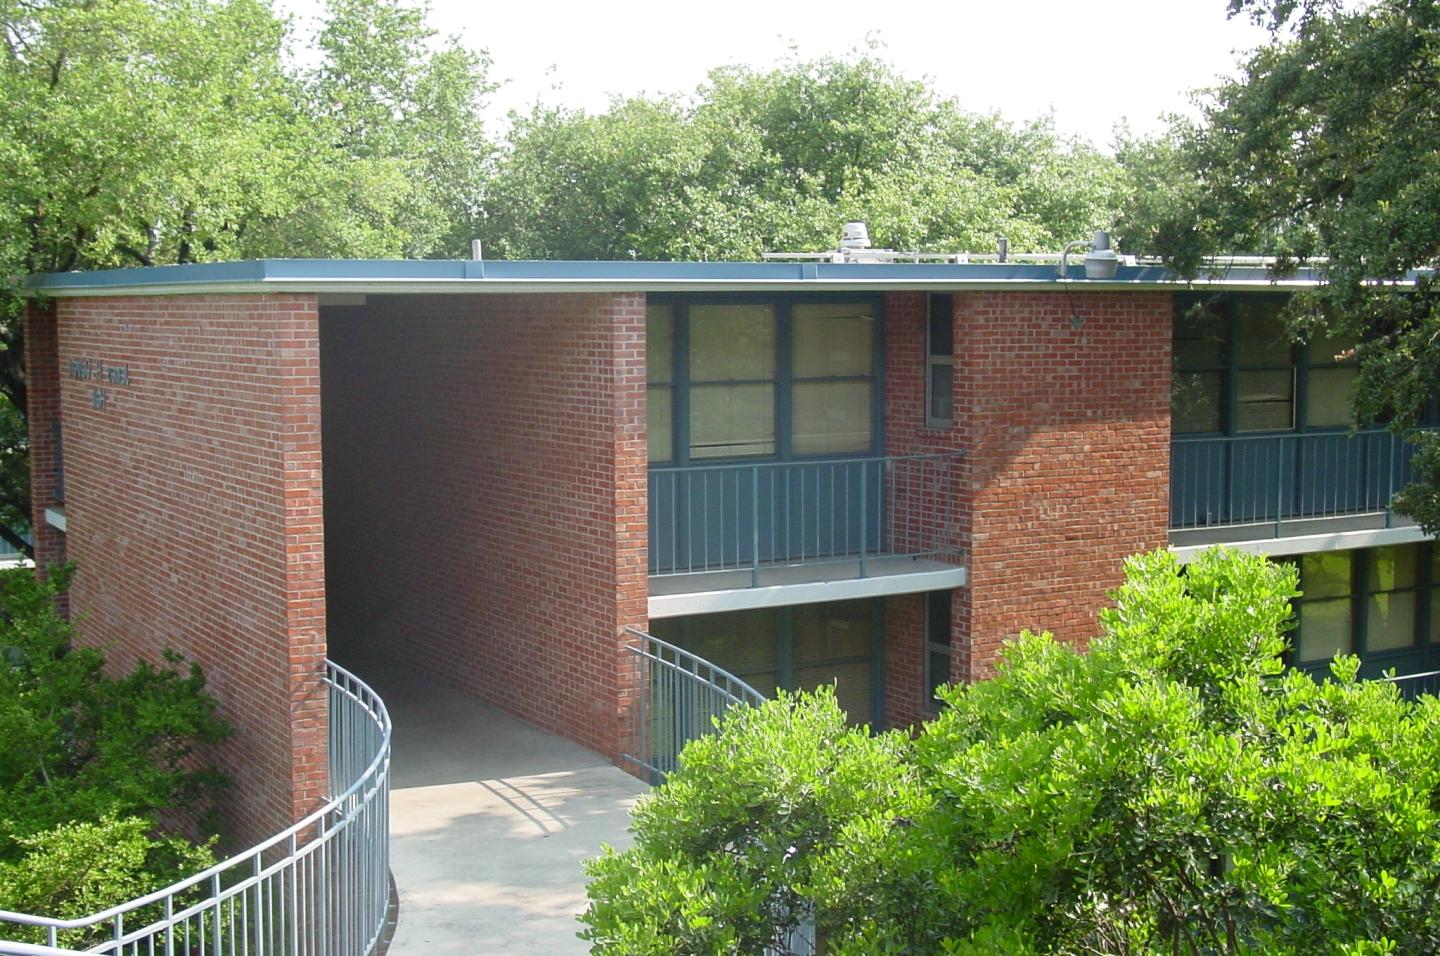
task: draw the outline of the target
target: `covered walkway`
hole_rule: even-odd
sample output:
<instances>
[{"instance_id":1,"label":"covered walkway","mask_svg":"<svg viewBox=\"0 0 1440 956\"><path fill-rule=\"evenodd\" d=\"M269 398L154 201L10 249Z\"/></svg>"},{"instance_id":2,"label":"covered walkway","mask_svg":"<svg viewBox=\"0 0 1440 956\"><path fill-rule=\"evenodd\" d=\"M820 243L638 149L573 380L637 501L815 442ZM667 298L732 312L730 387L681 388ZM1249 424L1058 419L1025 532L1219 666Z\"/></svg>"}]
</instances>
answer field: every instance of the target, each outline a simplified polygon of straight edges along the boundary
<instances>
[{"instance_id":1,"label":"covered walkway","mask_svg":"<svg viewBox=\"0 0 1440 956\"><path fill-rule=\"evenodd\" d=\"M391 867L399 894L398 919L390 949L392 956L454 956L586 953L589 948L575 936L580 927L574 918L586 905L581 861L598 853L602 844L628 846L628 811L647 786L592 753L411 672L375 661L350 661L386 702L394 723L391 828Z\"/></svg>"}]
</instances>

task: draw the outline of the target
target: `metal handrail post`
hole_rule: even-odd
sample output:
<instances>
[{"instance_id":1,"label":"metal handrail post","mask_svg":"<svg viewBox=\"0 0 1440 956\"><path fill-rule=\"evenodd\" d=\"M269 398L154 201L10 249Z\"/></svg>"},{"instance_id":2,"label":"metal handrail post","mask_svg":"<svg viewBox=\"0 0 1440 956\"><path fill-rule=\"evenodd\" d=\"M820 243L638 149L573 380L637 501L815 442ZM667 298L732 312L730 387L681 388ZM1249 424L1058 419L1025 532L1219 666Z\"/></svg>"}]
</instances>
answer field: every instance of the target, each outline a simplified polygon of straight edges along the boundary
<instances>
[{"instance_id":1,"label":"metal handrail post","mask_svg":"<svg viewBox=\"0 0 1440 956\"><path fill-rule=\"evenodd\" d=\"M863 579L867 577L868 514L868 490L867 485L868 463L862 462L860 466L860 499L861 503L860 514L859 543L859 577Z\"/></svg>"},{"instance_id":2,"label":"metal handrail post","mask_svg":"<svg viewBox=\"0 0 1440 956\"><path fill-rule=\"evenodd\" d=\"M752 479L751 484L752 495L751 506L752 553L751 570L751 587L758 587L759 581L760 546L759 515L759 469L752 465L750 469Z\"/></svg>"}]
</instances>

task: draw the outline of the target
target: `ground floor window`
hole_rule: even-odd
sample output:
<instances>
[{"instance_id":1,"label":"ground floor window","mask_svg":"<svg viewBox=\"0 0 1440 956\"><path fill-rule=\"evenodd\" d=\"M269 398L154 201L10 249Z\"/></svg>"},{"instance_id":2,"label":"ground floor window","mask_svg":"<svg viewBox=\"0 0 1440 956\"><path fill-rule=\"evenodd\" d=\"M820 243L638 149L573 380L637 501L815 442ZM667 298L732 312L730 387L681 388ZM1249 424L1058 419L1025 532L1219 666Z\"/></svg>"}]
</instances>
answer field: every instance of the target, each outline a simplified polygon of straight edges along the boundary
<instances>
[{"instance_id":1,"label":"ground floor window","mask_svg":"<svg viewBox=\"0 0 1440 956\"><path fill-rule=\"evenodd\" d=\"M836 684L837 699L852 723L878 726L882 720L883 688L882 669L883 602L872 599L738 611L650 621L650 632L660 639L673 643L744 680L761 693L772 697L776 689L809 690L824 684Z\"/></svg>"},{"instance_id":2,"label":"ground floor window","mask_svg":"<svg viewBox=\"0 0 1440 956\"><path fill-rule=\"evenodd\" d=\"M1337 654L1355 654L1363 659L1368 677L1392 668L1402 674L1440 667L1440 549L1431 543L1306 554L1292 560L1299 568L1302 597L1296 602L1297 620L1292 640L1292 657L1298 667L1321 670Z\"/></svg>"},{"instance_id":3,"label":"ground floor window","mask_svg":"<svg viewBox=\"0 0 1440 956\"><path fill-rule=\"evenodd\" d=\"M939 687L951 682L952 620L952 591L938 591L925 594L925 673L924 677L925 697L923 704L926 713L937 714L940 704L935 695Z\"/></svg>"}]
</instances>

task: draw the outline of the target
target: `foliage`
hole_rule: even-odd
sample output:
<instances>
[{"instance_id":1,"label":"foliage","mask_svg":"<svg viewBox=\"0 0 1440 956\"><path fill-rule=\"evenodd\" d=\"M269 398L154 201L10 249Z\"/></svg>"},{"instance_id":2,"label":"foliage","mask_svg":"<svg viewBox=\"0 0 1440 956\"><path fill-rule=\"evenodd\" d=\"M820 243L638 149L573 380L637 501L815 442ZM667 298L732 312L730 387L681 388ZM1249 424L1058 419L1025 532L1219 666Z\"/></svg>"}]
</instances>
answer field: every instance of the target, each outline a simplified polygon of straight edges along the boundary
<instances>
[{"instance_id":1,"label":"foliage","mask_svg":"<svg viewBox=\"0 0 1440 956\"><path fill-rule=\"evenodd\" d=\"M205 692L203 677L195 664L180 672L181 659L171 654L164 669L141 662L123 677L108 676L99 650L71 645L72 629L56 612L54 601L69 576L59 568L43 583L26 569L0 574L0 742L0 863L16 884L24 883L20 860L33 857L65 871L100 831L65 827L73 823L99 821L96 826L119 839L136 828L148 833L162 816L198 818L225 781L223 774L204 763L199 748L222 741L230 730L215 714L215 701ZM146 846L144 855L115 863L126 879L169 877L168 861L193 859L164 840ZM60 880L54 885L89 894L91 883ZM32 890L43 882L37 872Z\"/></svg>"},{"instance_id":2,"label":"foliage","mask_svg":"<svg viewBox=\"0 0 1440 956\"><path fill-rule=\"evenodd\" d=\"M488 90L487 59L452 40L437 44L419 9L394 0L332 0L318 42L320 63L308 71L289 66L289 28L265 0L0 0L0 298L0 392L23 419L26 405L17 281L29 273L266 257L420 257L461 253L473 233L482 169L490 152L476 112ZM23 530L29 503L0 479L0 521ZM15 460L21 448L5 443L6 455Z\"/></svg>"},{"instance_id":3,"label":"foliage","mask_svg":"<svg viewBox=\"0 0 1440 956\"><path fill-rule=\"evenodd\" d=\"M585 934L601 954L756 952L767 914L813 911L828 953L1361 953L1434 951L1440 944L1440 921L1431 902L1440 881L1440 759L1432 744L1440 723L1440 701L1405 703L1390 684L1356 682L1357 660L1339 659L1325 684L1282 666L1295 571L1257 557L1216 551L1201 556L1183 571L1166 552L1135 557L1088 654L1029 633L1007 648L994 679L944 692L949 707L916 738L846 730L830 696L788 698L726 718L720 734L687 748L681 770L636 810L634 848L594 860Z\"/></svg>"},{"instance_id":4,"label":"foliage","mask_svg":"<svg viewBox=\"0 0 1440 956\"><path fill-rule=\"evenodd\" d=\"M24 855L13 861L0 861L0 910L69 919L85 917L123 901L138 898L210 867L216 862L211 843L196 845L180 839L151 837L152 823L145 818L108 816L94 822L83 821L60 825L17 841ZM111 927L104 923L95 929L62 931L58 943L74 948L102 944ZM8 925L5 932L20 942L45 943L44 929ZM130 925L144 925L164 916L162 907L158 904L129 913Z\"/></svg>"},{"instance_id":5,"label":"foliage","mask_svg":"<svg viewBox=\"0 0 1440 956\"><path fill-rule=\"evenodd\" d=\"M715 70L690 102L675 97L619 99L601 115L538 106L529 116L516 116L485 201L487 239L496 254L521 258L757 259L762 251L832 249L843 221L866 220L877 245L932 251L989 250L1003 234L1015 250L1057 247L1112 219L1121 181L1117 165L1088 146L1058 138L1047 119L1015 127L995 116L973 116L871 54L788 63L769 72L734 66Z\"/></svg>"},{"instance_id":6,"label":"foliage","mask_svg":"<svg viewBox=\"0 0 1440 956\"><path fill-rule=\"evenodd\" d=\"M1413 287L1402 281L1436 265L1440 250L1440 51L1440 6L1429 0L1378 0L1360 7L1324 0L1230 0L1231 14L1247 13L1274 31L1271 43L1252 54L1239 77L1212 92L1200 123L1179 122L1158 142L1124 144L1120 155L1133 184L1120 223L1127 247L1162 255L1186 276L1204 272L1203 256L1241 250L1279 256L1278 275L1304 263L1317 267L1328 281L1315 294L1295 297L1289 314L1298 335L1306 338L1322 326L1358 342L1361 373L1353 401L1358 421L1383 421L1400 432L1413 426L1435 398L1440 366L1440 294L1427 275ZM1420 478L1396 504L1431 532L1440 531L1440 438L1425 437L1417 462Z\"/></svg>"}]
</instances>

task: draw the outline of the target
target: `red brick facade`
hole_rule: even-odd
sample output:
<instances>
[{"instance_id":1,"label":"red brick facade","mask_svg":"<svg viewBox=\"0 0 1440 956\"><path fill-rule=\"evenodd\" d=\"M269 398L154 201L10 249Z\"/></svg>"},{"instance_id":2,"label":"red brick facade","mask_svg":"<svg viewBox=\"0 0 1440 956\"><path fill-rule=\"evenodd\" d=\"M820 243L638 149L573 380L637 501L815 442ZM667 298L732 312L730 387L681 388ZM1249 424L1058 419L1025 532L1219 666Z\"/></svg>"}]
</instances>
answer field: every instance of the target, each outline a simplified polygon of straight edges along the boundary
<instances>
[{"instance_id":1,"label":"red brick facade","mask_svg":"<svg viewBox=\"0 0 1440 956\"><path fill-rule=\"evenodd\" d=\"M31 304L26 307L24 322L29 448L31 475L31 521L37 566L42 574L51 565L64 563L66 559L65 535L46 521L46 510L63 506L59 476L61 393L57 318L54 309Z\"/></svg>"},{"instance_id":2,"label":"red brick facade","mask_svg":"<svg viewBox=\"0 0 1440 956\"><path fill-rule=\"evenodd\" d=\"M1052 630L1060 640L1082 643L1095 633L1095 613L1121 579L1123 558L1132 553L1167 544L1171 299L1165 293L1057 293L982 292L955 294L955 425L945 430L924 427L925 296L902 292L886 296L886 451L890 454L962 450L966 499L955 512L967 546L970 586L955 592L953 676L960 681L988 674L1001 644L1026 628ZM903 646L906 627L896 627L887 640ZM924 655L907 656L917 676ZM891 674L892 686L918 677ZM887 660L887 674L905 664Z\"/></svg>"},{"instance_id":3,"label":"red brick facade","mask_svg":"<svg viewBox=\"0 0 1440 956\"><path fill-rule=\"evenodd\" d=\"M353 653L371 661L393 658L613 758L618 755L628 656L621 652L624 626L646 623L646 541L643 294L589 295L509 295L370 298L366 306L322 308L332 640L338 656Z\"/></svg>"},{"instance_id":4,"label":"red brick facade","mask_svg":"<svg viewBox=\"0 0 1440 956\"><path fill-rule=\"evenodd\" d=\"M81 640L107 648L112 666L121 671L172 648L199 663L236 734L220 756L235 782L228 811L238 840L258 840L314 808L326 795L325 605L322 520L318 322L314 295L78 298L59 302L57 344L51 347L44 316L31 317L32 438L40 452L33 461L38 508L44 506L52 464L48 442L58 384L68 530L63 544L78 570L69 594ZM56 536L41 532L39 560L59 557Z\"/></svg>"}]
</instances>

